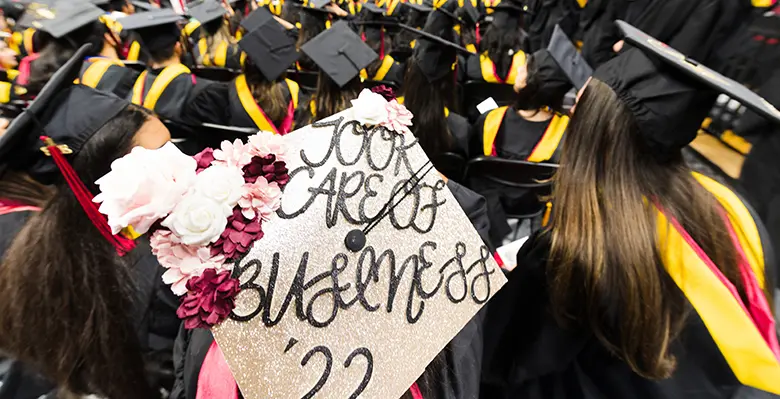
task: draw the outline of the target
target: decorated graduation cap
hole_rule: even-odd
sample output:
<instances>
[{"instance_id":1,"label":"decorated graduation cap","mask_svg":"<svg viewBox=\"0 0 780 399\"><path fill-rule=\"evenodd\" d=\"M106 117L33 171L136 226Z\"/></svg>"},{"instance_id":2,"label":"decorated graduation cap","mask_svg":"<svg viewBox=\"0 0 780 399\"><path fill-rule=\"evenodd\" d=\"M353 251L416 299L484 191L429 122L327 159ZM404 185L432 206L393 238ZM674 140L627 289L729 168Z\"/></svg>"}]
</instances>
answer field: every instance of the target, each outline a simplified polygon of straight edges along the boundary
<instances>
[{"instance_id":1,"label":"decorated graduation cap","mask_svg":"<svg viewBox=\"0 0 780 399\"><path fill-rule=\"evenodd\" d=\"M223 6L221 2L216 0L203 0L196 3L192 3L188 5L188 13L191 17L204 24L217 20L221 18L228 13L227 9Z\"/></svg>"},{"instance_id":2,"label":"decorated graduation cap","mask_svg":"<svg viewBox=\"0 0 780 399\"><path fill-rule=\"evenodd\" d=\"M351 30L345 21L339 21L329 29L321 33L304 45L301 50L316 63L320 70L330 77L336 84L342 87L359 75L360 71L378 58L377 54L367 45L362 41L360 37Z\"/></svg>"},{"instance_id":3,"label":"decorated graduation cap","mask_svg":"<svg viewBox=\"0 0 780 399\"><path fill-rule=\"evenodd\" d=\"M543 64L548 65L547 71L550 77L559 80L553 76L561 72L565 74L569 81L577 90L581 89L592 75L593 71L560 26L556 25L550 41L547 47L545 55L541 55L537 60L542 59L544 60ZM555 65L549 63L554 61Z\"/></svg>"},{"instance_id":4,"label":"decorated graduation cap","mask_svg":"<svg viewBox=\"0 0 780 399\"><path fill-rule=\"evenodd\" d=\"M92 195L70 166L70 160L77 157L85 144L109 121L129 106L128 102L110 94L103 93L83 85L73 85L72 81L77 77L85 56L92 46L88 44L81 47L51 78L28 108L14 119L0 138L0 158L3 167L23 171L42 184L52 184L62 178L66 181L89 218L107 240L113 244L121 256L133 248L133 241L113 235L92 201Z\"/></svg>"},{"instance_id":5,"label":"decorated graduation cap","mask_svg":"<svg viewBox=\"0 0 780 399\"><path fill-rule=\"evenodd\" d=\"M103 10L91 3L86 1L82 2L74 2L66 7L61 3L57 3L55 15L53 19L44 19L40 21L40 29L48 33L55 38L61 38L78 29L96 21L104 14Z\"/></svg>"},{"instance_id":6,"label":"decorated graduation cap","mask_svg":"<svg viewBox=\"0 0 780 399\"><path fill-rule=\"evenodd\" d=\"M272 81L277 78L298 59L299 55L296 49L296 39L280 24L274 18L269 18L243 37L239 43L240 49L244 51L267 80Z\"/></svg>"},{"instance_id":7,"label":"decorated graduation cap","mask_svg":"<svg viewBox=\"0 0 780 399\"><path fill-rule=\"evenodd\" d=\"M711 108L715 93L724 93L751 109L776 122L780 122L780 112L760 97L743 86L717 73L682 54L623 21L616 21L617 25L625 35L625 40L633 46L597 69L593 77L609 85L634 116L640 135L656 155L660 156L677 151L695 139L701 123Z\"/></svg>"},{"instance_id":8,"label":"decorated graduation cap","mask_svg":"<svg viewBox=\"0 0 780 399\"><path fill-rule=\"evenodd\" d=\"M140 36L145 48L152 50L163 49L169 48L179 41L181 34L179 23L183 18L171 9L165 8L152 11L133 14L119 19L124 31L132 30L137 32Z\"/></svg>"}]
</instances>

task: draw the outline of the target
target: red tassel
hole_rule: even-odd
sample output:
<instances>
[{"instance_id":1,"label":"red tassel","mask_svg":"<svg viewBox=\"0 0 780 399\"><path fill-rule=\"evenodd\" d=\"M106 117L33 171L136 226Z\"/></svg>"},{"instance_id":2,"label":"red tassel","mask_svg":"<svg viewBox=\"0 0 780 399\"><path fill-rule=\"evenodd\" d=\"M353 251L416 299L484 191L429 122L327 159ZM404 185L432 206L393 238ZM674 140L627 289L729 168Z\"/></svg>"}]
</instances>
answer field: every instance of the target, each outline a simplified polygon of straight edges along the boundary
<instances>
[{"instance_id":1,"label":"red tassel","mask_svg":"<svg viewBox=\"0 0 780 399\"><path fill-rule=\"evenodd\" d=\"M385 54L385 32L383 26L380 31L380 50L379 59L383 61Z\"/></svg>"},{"instance_id":2,"label":"red tassel","mask_svg":"<svg viewBox=\"0 0 780 399\"><path fill-rule=\"evenodd\" d=\"M98 230L115 248L119 256L123 256L132 250L135 246L135 242L124 237L113 235L104 215L100 213L97 206L93 201L94 196L89 191L65 158L59 147L47 136L40 136L40 138L45 144L50 154L81 206L92 223Z\"/></svg>"},{"instance_id":3,"label":"red tassel","mask_svg":"<svg viewBox=\"0 0 780 399\"><path fill-rule=\"evenodd\" d=\"M479 45L481 41L480 28L479 23L477 23L476 26L475 35L476 33L476 47L479 48Z\"/></svg>"},{"instance_id":4,"label":"red tassel","mask_svg":"<svg viewBox=\"0 0 780 399\"><path fill-rule=\"evenodd\" d=\"M412 396L413 399L424 399L420 389L417 383L415 382L410 388L410 392Z\"/></svg>"}]
</instances>

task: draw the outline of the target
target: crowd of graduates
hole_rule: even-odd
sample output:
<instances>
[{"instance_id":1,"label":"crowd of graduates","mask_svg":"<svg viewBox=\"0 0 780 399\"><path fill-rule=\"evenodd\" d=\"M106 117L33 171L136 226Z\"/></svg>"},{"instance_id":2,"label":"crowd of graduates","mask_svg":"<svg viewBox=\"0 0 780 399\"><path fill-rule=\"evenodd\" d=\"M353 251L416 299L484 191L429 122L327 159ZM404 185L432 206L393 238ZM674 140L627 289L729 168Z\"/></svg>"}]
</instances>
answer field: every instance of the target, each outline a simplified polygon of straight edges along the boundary
<instances>
[{"instance_id":1,"label":"crowd of graduates","mask_svg":"<svg viewBox=\"0 0 780 399\"><path fill-rule=\"evenodd\" d=\"M170 140L188 155L261 130L283 135L348 109L364 88L396 100L415 115L410 129L499 261L502 247L523 235L530 236L515 259L503 259L509 282L431 364L404 398L780 398L780 353L773 315L776 261L772 248L780 248L780 142L777 133L780 77L770 33L780 19L771 1L719 0L201 0L0 0L0 69L0 257L0 398L76 397L135 398L223 398L204 376L214 336L207 330L184 330L176 316L178 299L162 286L162 271L143 236L127 257L116 257L121 242L102 230L81 197L96 193L95 181L135 145L155 150ZM71 166L41 150L42 135L49 152L59 144ZM241 395L230 379L231 397Z\"/></svg>"}]
</instances>

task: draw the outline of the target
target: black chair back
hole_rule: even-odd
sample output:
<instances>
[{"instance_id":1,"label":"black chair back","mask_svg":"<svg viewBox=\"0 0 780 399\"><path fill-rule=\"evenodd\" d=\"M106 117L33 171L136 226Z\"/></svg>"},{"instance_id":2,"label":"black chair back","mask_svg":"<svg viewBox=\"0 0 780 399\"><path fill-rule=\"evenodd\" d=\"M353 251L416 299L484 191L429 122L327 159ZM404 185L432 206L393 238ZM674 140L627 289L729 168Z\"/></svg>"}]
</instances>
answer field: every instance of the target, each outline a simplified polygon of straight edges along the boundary
<instances>
[{"instance_id":1,"label":"black chair back","mask_svg":"<svg viewBox=\"0 0 780 399\"><path fill-rule=\"evenodd\" d=\"M131 69L140 73L146 70L147 66L144 62L138 61L122 61L125 67Z\"/></svg>"},{"instance_id":2,"label":"black chair back","mask_svg":"<svg viewBox=\"0 0 780 399\"><path fill-rule=\"evenodd\" d=\"M287 70L287 78L297 82L302 90L307 93L312 93L316 90L318 78L318 72L312 72L292 70Z\"/></svg>"},{"instance_id":3,"label":"black chair back","mask_svg":"<svg viewBox=\"0 0 780 399\"><path fill-rule=\"evenodd\" d=\"M432 162L437 170L449 179L458 182L462 182L466 166L466 160L462 155L451 152L446 152L432 158Z\"/></svg>"},{"instance_id":4,"label":"black chair back","mask_svg":"<svg viewBox=\"0 0 780 399\"><path fill-rule=\"evenodd\" d=\"M240 71L227 68L215 67L207 67L199 66L193 68L192 72L195 76L199 78L217 82L229 82L236 78L242 72Z\"/></svg>"},{"instance_id":5,"label":"black chair back","mask_svg":"<svg viewBox=\"0 0 780 399\"><path fill-rule=\"evenodd\" d=\"M499 106L511 105L517 97L512 85L506 84L490 83L478 81L468 81L463 86L463 100L461 113L468 118L470 123L474 123L479 118L480 114L476 107L485 100L492 97Z\"/></svg>"}]
</instances>

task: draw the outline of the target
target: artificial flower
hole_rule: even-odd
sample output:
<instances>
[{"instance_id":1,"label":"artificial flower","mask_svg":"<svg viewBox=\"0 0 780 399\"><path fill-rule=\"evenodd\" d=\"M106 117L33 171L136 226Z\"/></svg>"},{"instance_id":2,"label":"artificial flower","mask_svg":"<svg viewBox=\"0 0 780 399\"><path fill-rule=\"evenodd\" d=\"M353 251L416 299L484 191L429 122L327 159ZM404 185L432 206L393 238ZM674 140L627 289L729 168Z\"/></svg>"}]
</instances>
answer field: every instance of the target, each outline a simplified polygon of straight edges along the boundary
<instances>
[{"instance_id":1,"label":"artificial flower","mask_svg":"<svg viewBox=\"0 0 780 399\"><path fill-rule=\"evenodd\" d=\"M395 99L395 94L394 89L385 85L379 85L371 88L371 92L381 95L386 101L390 101L394 99Z\"/></svg>"},{"instance_id":2,"label":"artificial flower","mask_svg":"<svg viewBox=\"0 0 780 399\"><path fill-rule=\"evenodd\" d=\"M389 130L399 133L410 133L409 125L411 127L413 115L406 107L395 100L386 103L387 121L381 125Z\"/></svg>"},{"instance_id":3,"label":"artificial flower","mask_svg":"<svg viewBox=\"0 0 780 399\"><path fill-rule=\"evenodd\" d=\"M213 151L213 155L215 159L211 164L221 164L225 166L232 167L241 168L251 162L252 156L249 151L249 147L243 143L240 139L237 139L232 143L226 140L222 142L219 149Z\"/></svg>"},{"instance_id":4,"label":"artificial flower","mask_svg":"<svg viewBox=\"0 0 780 399\"><path fill-rule=\"evenodd\" d=\"M247 142L250 154L254 157L265 157L269 155L275 155L276 159L280 161L284 160L286 149L285 140L282 135L278 135L267 131L261 131L256 134L248 137Z\"/></svg>"},{"instance_id":5,"label":"artificial flower","mask_svg":"<svg viewBox=\"0 0 780 399\"><path fill-rule=\"evenodd\" d=\"M162 278L164 283L170 285L173 293L180 296L186 293L186 284L191 278L200 276L207 269L214 269L218 271L233 269L230 265L226 264L224 256L218 254L212 256L210 248L184 245L172 232L166 229L159 229L151 236L150 241L152 252L157 258L160 265L167 269Z\"/></svg>"},{"instance_id":6,"label":"artificial flower","mask_svg":"<svg viewBox=\"0 0 780 399\"><path fill-rule=\"evenodd\" d=\"M352 111L353 119L364 125L369 125L371 126L380 125L387 122L387 111L385 106L388 102L379 94L374 93L367 89L364 89L355 100L351 100L352 106Z\"/></svg>"},{"instance_id":7,"label":"artificial flower","mask_svg":"<svg viewBox=\"0 0 780 399\"><path fill-rule=\"evenodd\" d=\"M239 200L245 193L243 172L240 169L217 164L206 169L197 175L193 188L194 191L219 203L230 209L236 206Z\"/></svg>"},{"instance_id":8,"label":"artificial flower","mask_svg":"<svg viewBox=\"0 0 780 399\"><path fill-rule=\"evenodd\" d=\"M223 271L219 272L213 269L206 269L201 276L190 279L187 284L187 293L182 300L177 311L177 316L184 321L185 329L204 328L210 328L224 321L235 307L235 298L240 290L239 280L231 277L231 271Z\"/></svg>"},{"instance_id":9,"label":"artificial flower","mask_svg":"<svg viewBox=\"0 0 780 399\"><path fill-rule=\"evenodd\" d=\"M258 217L251 219L245 217L240 209L236 208L233 212L233 214L228 220L228 224L217 241L211 247L212 255L222 254L226 259L236 259L247 252L250 249L253 242L262 238L263 234L261 226L261 219Z\"/></svg>"},{"instance_id":10,"label":"artificial flower","mask_svg":"<svg viewBox=\"0 0 780 399\"><path fill-rule=\"evenodd\" d=\"M232 213L232 209L209 197L197 192L193 192L185 196L176 206L168 217L162 222L162 226L171 230L184 245L203 246L217 241L227 225L227 219Z\"/></svg>"},{"instance_id":11,"label":"artificial flower","mask_svg":"<svg viewBox=\"0 0 780 399\"><path fill-rule=\"evenodd\" d=\"M113 234L117 234L125 227L132 226L137 233L144 234L159 219L166 217L188 191L195 180L197 163L193 158L184 154L171 142L158 149L152 150L136 147L128 154L114 161L111 165L111 171L96 181L101 191L92 201L100 204L99 211L106 215Z\"/></svg>"},{"instance_id":12,"label":"artificial flower","mask_svg":"<svg viewBox=\"0 0 780 399\"><path fill-rule=\"evenodd\" d=\"M290 180L286 163L282 161L278 161L275 155L269 155L265 157L254 157L250 163L243 168L244 178L247 183L254 183L256 179L260 176L264 177L269 182L276 182L282 189Z\"/></svg>"},{"instance_id":13,"label":"artificial flower","mask_svg":"<svg viewBox=\"0 0 780 399\"><path fill-rule=\"evenodd\" d=\"M264 176L258 176L254 183L249 183L245 185L245 192L242 198L238 201L242 214L248 219L254 219L259 215L262 220L268 220L273 213L278 209L281 203L281 190L277 182L269 182Z\"/></svg>"},{"instance_id":14,"label":"artificial flower","mask_svg":"<svg viewBox=\"0 0 780 399\"><path fill-rule=\"evenodd\" d=\"M211 148L207 148L202 151L194 156L193 157L197 163L197 168L196 173L199 173L205 169L209 167L214 160L215 159L213 154L214 150Z\"/></svg>"}]
</instances>

